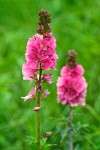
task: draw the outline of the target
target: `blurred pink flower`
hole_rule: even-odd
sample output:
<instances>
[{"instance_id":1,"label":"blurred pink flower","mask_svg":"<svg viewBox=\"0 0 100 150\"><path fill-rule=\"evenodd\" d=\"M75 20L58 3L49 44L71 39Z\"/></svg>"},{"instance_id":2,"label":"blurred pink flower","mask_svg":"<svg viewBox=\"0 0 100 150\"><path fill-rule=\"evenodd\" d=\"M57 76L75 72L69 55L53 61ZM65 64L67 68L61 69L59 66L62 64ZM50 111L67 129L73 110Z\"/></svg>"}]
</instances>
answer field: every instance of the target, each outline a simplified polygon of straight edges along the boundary
<instances>
[{"instance_id":1,"label":"blurred pink flower","mask_svg":"<svg viewBox=\"0 0 100 150\"><path fill-rule=\"evenodd\" d=\"M84 74L84 70L82 66L80 65L75 65L77 66L71 69L67 64L66 66L64 66L61 70L61 76L67 76L78 77Z\"/></svg>"},{"instance_id":2,"label":"blurred pink flower","mask_svg":"<svg viewBox=\"0 0 100 150\"><path fill-rule=\"evenodd\" d=\"M20 98L24 99L24 102L28 100L33 98L34 99L35 99L36 89L34 86L30 91L27 96L23 97Z\"/></svg>"},{"instance_id":3,"label":"blurred pink flower","mask_svg":"<svg viewBox=\"0 0 100 150\"><path fill-rule=\"evenodd\" d=\"M84 77L82 77L82 76L84 72L84 71L81 65L77 65L76 67L71 69L68 65L64 67L63 67L61 71L61 76L58 78L57 85L58 102L61 102L63 104L68 104L72 106L76 106L80 104L81 105L85 105L85 100L87 87L87 83Z\"/></svg>"}]
</instances>

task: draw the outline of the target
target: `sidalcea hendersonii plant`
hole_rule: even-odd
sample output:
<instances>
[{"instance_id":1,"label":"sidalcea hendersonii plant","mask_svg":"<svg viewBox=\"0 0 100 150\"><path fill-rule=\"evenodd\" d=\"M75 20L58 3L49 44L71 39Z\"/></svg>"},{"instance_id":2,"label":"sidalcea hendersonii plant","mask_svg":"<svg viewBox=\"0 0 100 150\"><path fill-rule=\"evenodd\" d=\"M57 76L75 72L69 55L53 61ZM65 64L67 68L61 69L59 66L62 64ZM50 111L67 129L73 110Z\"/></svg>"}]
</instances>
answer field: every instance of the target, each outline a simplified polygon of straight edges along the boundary
<instances>
[{"instance_id":1,"label":"sidalcea hendersonii plant","mask_svg":"<svg viewBox=\"0 0 100 150\"><path fill-rule=\"evenodd\" d=\"M68 141L69 149L67 150L73 150L72 133L72 107L80 105L83 106L86 104L85 98L86 100L87 84L85 77L83 76L84 74L84 70L82 66L77 63L77 53L73 50L69 50L67 54L67 62L66 66L64 66L61 70L60 77L58 77L57 86L57 88L58 102L62 103L64 105L69 105L70 110L69 108L68 123Z\"/></svg>"},{"instance_id":2,"label":"sidalcea hendersonii plant","mask_svg":"<svg viewBox=\"0 0 100 150\"><path fill-rule=\"evenodd\" d=\"M37 112L37 149L40 150L41 148L41 143L40 141L42 136L41 134L40 127L41 121L40 123L40 118L41 100L42 100L47 97L48 93L49 95L50 93L48 89L43 90L45 91L43 92L42 84L44 83L48 83L50 84L53 82L52 77L53 75L49 73L45 73L43 72L51 69L55 70L56 66L56 61L58 57L55 50L56 46L56 41L51 31L51 26L48 24L51 22L51 18L50 15L47 10L42 9L39 13L39 20L38 22L39 26L37 29L37 33L29 39L27 43L25 55L26 61L22 66L23 80L30 80L32 85L33 82L35 82L35 84L29 92L27 96L23 97L20 97L26 101L30 99L33 100L37 102L37 105L32 109ZM45 135L51 135L51 132L46 132L50 134L42 134Z\"/></svg>"}]
</instances>

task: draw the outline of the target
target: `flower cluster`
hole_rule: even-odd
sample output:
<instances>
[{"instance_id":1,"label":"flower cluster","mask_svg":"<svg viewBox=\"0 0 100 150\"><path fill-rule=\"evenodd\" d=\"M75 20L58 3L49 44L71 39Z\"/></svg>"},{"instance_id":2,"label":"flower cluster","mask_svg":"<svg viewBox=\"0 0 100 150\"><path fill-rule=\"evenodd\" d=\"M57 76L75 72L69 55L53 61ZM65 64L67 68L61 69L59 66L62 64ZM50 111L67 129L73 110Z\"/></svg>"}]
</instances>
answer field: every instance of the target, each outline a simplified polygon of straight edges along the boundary
<instances>
[{"instance_id":1,"label":"flower cluster","mask_svg":"<svg viewBox=\"0 0 100 150\"><path fill-rule=\"evenodd\" d=\"M35 77L33 76L37 73L38 67L39 62L41 64L41 68L42 70L46 70L55 69L57 56L56 53L55 49L56 47L56 43L55 39L51 33L47 33L43 35L37 34L33 36L33 37L29 39L26 47L26 53L25 55L27 62L26 61L23 65L22 71L23 75L23 79L26 80L31 80Z\"/></svg>"},{"instance_id":2,"label":"flower cluster","mask_svg":"<svg viewBox=\"0 0 100 150\"><path fill-rule=\"evenodd\" d=\"M56 63L56 59L58 58L56 54L55 47L56 49L56 41L51 32L51 26L48 24L51 22L51 18L50 15L47 10L42 9L39 13L39 22L38 20L39 27L37 29L37 34L30 38L29 39L27 43L25 57L26 57L26 61L23 65L22 69L23 77L24 80L31 80L36 77L36 74L38 74L38 70L41 68L42 70L46 70L55 69Z\"/></svg>"},{"instance_id":3,"label":"flower cluster","mask_svg":"<svg viewBox=\"0 0 100 150\"><path fill-rule=\"evenodd\" d=\"M27 96L21 98L25 101L26 101L29 99L33 99L37 101L41 99L41 100L47 97L48 93L49 95L50 93L47 88L43 93L39 95L41 97L37 98L36 96L37 94L35 93L43 91L42 90L42 83L47 83L51 84L53 82L52 77L53 75L49 73L44 73L46 74L42 75L43 70L46 70L55 69L56 65L56 61L58 57L55 50L56 46L56 41L51 32L51 28L49 24L51 21L50 15L47 10L42 9L39 13L39 20L38 22L39 26L37 29L37 34L30 38L29 39L27 43L25 55L26 61L23 65L22 68L23 78L24 80L28 80L32 81L34 78L35 83L35 87L33 87L30 91ZM33 109L36 110L37 110L37 108Z\"/></svg>"},{"instance_id":4,"label":"flower cluster","mask_svg":"<svg viewBox=\"0 0 100 150\"><path fill-rule=\"evenodd\" d=\"M82 66L77 64L76 58L76 54L74 50L68 52L68 61L67 65L62 68L61 71L61 75L58 79L57 86L58 102L61 102L63 104L68 104L73 107L74 106L76 106L80 104L81 105L85 105L85 99L86 95L87 85L85 78L83 77L84 71L83 67Z\"/></svg>"},{"instance_id":5,"label":"flower cluster","mask_svg":"<svg viewBox=\"0 0 100 150\"><path fill-rule=\"evenodd\" d=\"M39 27L37 29L37 33L42 34L40 35L44 35L46 33L50 33L51 31L51 26L49 24L52 20L50 16L51 16L48 12L47 10L42 9L39 13L39 22L38 20Z\"/></svg>"}]
</instances>

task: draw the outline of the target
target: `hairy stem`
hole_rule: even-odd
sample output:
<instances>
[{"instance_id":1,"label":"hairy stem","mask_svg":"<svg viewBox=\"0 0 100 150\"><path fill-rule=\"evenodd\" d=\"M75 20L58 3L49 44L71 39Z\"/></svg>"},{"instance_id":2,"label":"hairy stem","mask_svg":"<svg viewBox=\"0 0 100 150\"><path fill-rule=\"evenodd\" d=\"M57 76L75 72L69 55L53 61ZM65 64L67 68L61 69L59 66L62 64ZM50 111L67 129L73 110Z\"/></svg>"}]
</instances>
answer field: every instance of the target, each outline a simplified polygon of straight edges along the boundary
<instances>
[{"instance_id":1,"label":"hairy stem","mask_svg":"<svg viewBox=\"0 0 100 150\"><path fill-rule=\"evenodd\" d=\"M40 111L41 110L37 111L37 135L38 133L37 138L37 150L41 150L40 139L41 135L40 134L40 122L41 124L40 119ZM38 89L41 84L41 78L42 72L41 65L40 63L39 72L39 76L38 87ZM40 96L40 91L36 90L38 91L38 93L37 106L40 107L40 99L41 101Z\"/></svg>"},{"instance_id":2,"label":"hairy stem","mask_svg":"<svg viewBox=\"0 0 100 150\"><path fill-rule=\"evenodd\" d=\"M68 148L69 146L68 150L73 150L73 146L72 133L72 107L70 105L69 110L68 123Z\"/></svg>"}]
</instances>

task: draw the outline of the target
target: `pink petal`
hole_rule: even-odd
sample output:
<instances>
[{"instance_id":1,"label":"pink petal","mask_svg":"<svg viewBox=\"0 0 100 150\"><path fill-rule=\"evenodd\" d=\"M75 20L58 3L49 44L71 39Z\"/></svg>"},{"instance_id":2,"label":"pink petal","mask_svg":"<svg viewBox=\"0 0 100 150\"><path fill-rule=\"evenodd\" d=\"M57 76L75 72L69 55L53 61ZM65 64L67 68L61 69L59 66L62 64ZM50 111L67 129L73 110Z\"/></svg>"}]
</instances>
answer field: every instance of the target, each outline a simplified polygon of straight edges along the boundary
<instances>
[{"instance_id":1,"label":"pink petal","mask_svg":"<svg viewBox=\"0 0 100 150\"><path fill-rule=\"evenodd\" d=\"M41 68L44 70L50 70L50 69L53 64L52 60L49 58L46 59L41 61Z\"/></svg>"}]
</instances>

